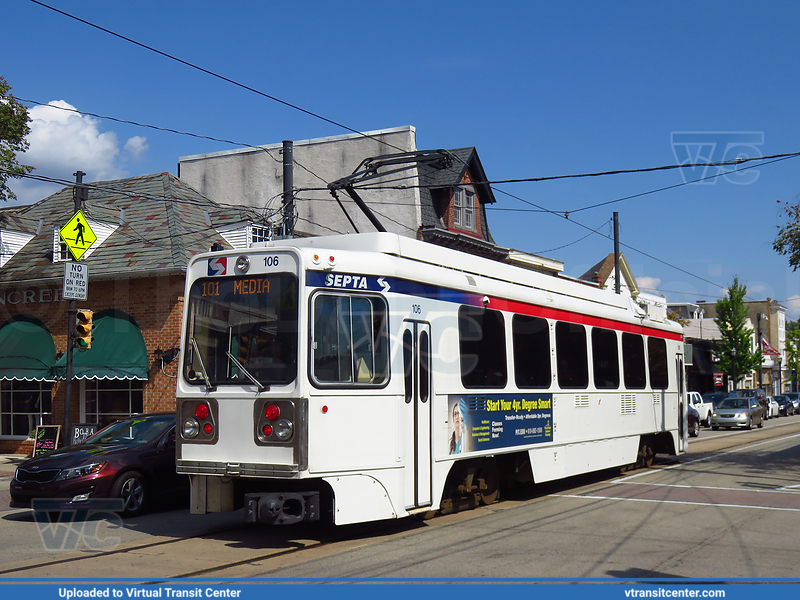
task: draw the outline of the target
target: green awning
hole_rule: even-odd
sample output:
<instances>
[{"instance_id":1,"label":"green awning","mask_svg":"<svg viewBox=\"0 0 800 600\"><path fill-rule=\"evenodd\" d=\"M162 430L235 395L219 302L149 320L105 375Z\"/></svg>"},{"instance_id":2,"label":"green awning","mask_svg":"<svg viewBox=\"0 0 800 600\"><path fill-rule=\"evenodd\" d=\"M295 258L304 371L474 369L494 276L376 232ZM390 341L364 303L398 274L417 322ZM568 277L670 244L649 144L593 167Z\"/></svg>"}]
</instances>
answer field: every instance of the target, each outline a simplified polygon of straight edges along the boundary
<instances>
[{"instance_id":1,"label":"green awning","mask_svg":"<svg viewBox=\"0 0 800 600\"><path fill-rule=\"evenodd\" d=\"M0 329L0 379L7 380L22 380L33 381L52 380L51 369L56 360L55 346L52 336L42 322L33 317L19 316L9 320Z\"/></svg>"},{"instance_id":2,"label":"green awning","mask_svg":"<svg viewBox=\"0 0 800 600\"><path fill-rule=\"evenodd\" d=\"M147 380L149 368L148 352L140 329L133 319L121 311L112 309L95 313L93 320L92 343L90 350L73 349L73 379L128 379ZM54 364L53 373L56 379L66 379L66 354Z\"/></svg>"}]
</instances>

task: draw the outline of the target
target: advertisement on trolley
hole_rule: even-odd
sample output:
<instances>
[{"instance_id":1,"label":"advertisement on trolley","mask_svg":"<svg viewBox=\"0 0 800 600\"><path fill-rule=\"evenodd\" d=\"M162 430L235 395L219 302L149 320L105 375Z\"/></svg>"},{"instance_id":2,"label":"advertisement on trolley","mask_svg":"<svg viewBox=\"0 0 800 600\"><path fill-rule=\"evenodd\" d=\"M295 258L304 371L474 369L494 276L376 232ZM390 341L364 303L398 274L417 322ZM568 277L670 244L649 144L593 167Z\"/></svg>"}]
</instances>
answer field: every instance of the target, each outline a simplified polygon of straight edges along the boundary
<instances>
[{"instance_id":1,"label":"advertisement on trolley","mask_svg":"<svg viewBox=\"0 0 800 600\"><path fill-rule=\"evenodd\" d=\"M448 402L450 419L450 443L449 454L456 454L548 442L553 441L552 432L553 397L550 393L511 395L501 394L479 395L451 395Z\"/></svg>"}]
</instances>

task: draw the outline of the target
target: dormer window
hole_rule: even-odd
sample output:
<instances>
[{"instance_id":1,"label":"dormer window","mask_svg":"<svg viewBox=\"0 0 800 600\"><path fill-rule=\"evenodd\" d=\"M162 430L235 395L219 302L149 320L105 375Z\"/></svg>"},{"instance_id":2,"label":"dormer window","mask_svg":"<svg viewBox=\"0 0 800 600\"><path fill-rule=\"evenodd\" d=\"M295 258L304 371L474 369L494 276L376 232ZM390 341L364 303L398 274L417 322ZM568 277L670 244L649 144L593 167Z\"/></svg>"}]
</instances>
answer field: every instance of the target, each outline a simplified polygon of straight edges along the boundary
<instances>
[{"instance_id":1,"label":"dormer window","mask_svg":"<svg viewBox=\"0 0 800 600\"><path fill-rule=\"evenodd\" d=\"M272 231L270 226L251 225L251 238L250 243L253 244L259 243L268 242L272 240Z\"/></svg>"},{"instance_id":2,"label":"dormer window","mask_svg":"<svg viewBox=\"0 0 800 600\"><path fill-rule=\"evenodd\" d=\"M454 189L454 199L453 226L459 229L469 231L475 231L476 227L475 220L475 194L474 189L470 186L460 186Z\"/></svg>"},{"instance_id":3,"label":"dormer window","mask_svg":"<svg viewBox=\"0 0 800 600\"><path fill-rule=\"evenodd\" d=\"M53 262L63 262L72 260L72 257L66 243L61 239L58 229L54 228L53 231Z\"/></svg>"}]
</instances>

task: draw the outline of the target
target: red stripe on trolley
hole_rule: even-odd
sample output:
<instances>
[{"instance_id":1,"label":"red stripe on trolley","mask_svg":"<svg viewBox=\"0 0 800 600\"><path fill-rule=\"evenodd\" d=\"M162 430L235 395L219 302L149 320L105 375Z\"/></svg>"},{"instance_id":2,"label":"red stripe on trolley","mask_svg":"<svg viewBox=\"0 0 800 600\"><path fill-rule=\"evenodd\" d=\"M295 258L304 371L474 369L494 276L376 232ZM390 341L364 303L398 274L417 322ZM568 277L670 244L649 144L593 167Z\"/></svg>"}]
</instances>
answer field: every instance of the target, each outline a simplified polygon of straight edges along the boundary
<instances>
[{"instance_id":1,"label":"red stripe on trolley","mask_svg":"<svg viewBox=\"0 0 800 600\"><path fill-rule=\"evenodd\" d=\"M682 334L634 324L558 309L491 297L488 306L493 309L554 320L569 322L594 327L598 327L678 341L684 340Z\"/></svg>"}]
</instances>

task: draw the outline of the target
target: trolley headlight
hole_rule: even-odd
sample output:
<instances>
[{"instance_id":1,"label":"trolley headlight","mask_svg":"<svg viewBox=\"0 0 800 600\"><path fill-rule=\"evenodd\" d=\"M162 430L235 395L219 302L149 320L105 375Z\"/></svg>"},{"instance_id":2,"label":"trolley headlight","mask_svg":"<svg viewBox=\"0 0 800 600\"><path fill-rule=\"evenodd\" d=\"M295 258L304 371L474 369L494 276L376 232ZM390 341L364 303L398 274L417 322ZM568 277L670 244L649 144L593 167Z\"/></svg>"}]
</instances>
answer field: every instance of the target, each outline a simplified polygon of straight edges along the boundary
<instances>
[{"instance_id":1,"label":"trolley headlight","mask_svg":"<svg viewBox=\"0 0 800 600\"><path fill-rule=\"evenodd\" d=\"M193 438L197 436L200 429L199 422L193 418L189 418L184 421L183 426L182 433L185 438Z\"/></svg>"},{"instance_id":2,"label":"trolley headlight","mask_svg":"<svg viewBox=\"0 0 800 600\"><path fill-rule=\"evenodd\" d=\"M293 430L293 425L289 420L285 419L281 419L276 423L274 428L274 432L277 438L283 441L288 440L292 436Z\"/></svg>"}]
</instances>

